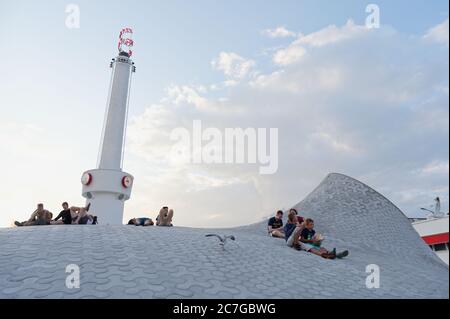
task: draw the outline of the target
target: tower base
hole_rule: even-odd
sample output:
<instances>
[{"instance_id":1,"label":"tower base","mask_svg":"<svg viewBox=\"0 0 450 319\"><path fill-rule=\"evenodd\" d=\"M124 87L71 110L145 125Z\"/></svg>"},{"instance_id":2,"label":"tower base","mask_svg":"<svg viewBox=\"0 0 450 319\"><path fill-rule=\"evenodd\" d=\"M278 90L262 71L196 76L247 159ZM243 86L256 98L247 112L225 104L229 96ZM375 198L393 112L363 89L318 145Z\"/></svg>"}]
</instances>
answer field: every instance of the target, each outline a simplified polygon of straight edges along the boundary
<instances>
[{"instance_id":1,"label":"tower base","mask_svg":"<svg viewBox=\"0 0 450 319\"><path fill-rule=\"evenodd\" d=\"M90 204L89 214L91 214L98 217L98 224L103 225L123 225L123 220L124 202L130 198L133 181L133 176L120 170L100 169L95 169L84 173L81 180L83 185L82 190L82 194L87 200L87 204Z\"/></svg>"},{"instance_id":2,"label":"tower base","mask_svg":"<svg viewBox=\"0 0 450 319\"><path fill-rule=\"evenodd\" d=\"M86 204L90 204L89 214L94 215L98 217L98 223L101 225L122 225L123 221L124 201L118 199L117 194L107 193L94 193L92 199L87 199Z\"/></svg>"}]
</instances>

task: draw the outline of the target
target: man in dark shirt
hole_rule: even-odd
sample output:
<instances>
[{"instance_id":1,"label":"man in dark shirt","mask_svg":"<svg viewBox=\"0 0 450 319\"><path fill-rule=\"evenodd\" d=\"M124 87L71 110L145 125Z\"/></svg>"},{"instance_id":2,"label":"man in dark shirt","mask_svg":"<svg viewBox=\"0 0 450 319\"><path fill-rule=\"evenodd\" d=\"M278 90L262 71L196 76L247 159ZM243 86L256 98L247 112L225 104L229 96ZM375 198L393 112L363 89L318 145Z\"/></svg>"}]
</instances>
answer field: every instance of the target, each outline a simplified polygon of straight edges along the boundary
<instances>
[{"instance_id":1,"label":"man in dark shirt","mask_svg":"<svg viewBox=\"0 0 450 319\"><path fill-rule=\"evenodd\" d=\"M51 224L64 224L69 225L67 224L72 224L72 212L70 208L69 209L69 205L67 202L63 202L62 205L63 209L56 218L55 218L53 223ZM61 221L58 220L61 218Z\"/></svg>"},{"instance_id":2,"label":"man in dark shirt","mask_svg":"<svg viewBox=\"0 0 450 319\"><path fill-rule=\"evenodd\" d=\"M348 251L346 250L340 253L336 253L336 249L333 249L333 251L329 251L321 246L322 239L316 236L316 233L314 229L314 221L308 217L305 221L303 230L300 232L300 236L301 248L309 252L322 257L328 259L342 258L348 256Z\"/></svg>"},{"instance_id":3,"label":"man in dark shirt","mask_svg":"<svg viewBox=\"0 0 450 319\"><path fill-rule=\"evenodd\" d=\"M280 238L285 238L285 233L284 235L282 216L283 218L283 213L281 210L277 212L275 217L270 218L268 222L268 232L270 236Z\"/></svg>"}]
</instances>

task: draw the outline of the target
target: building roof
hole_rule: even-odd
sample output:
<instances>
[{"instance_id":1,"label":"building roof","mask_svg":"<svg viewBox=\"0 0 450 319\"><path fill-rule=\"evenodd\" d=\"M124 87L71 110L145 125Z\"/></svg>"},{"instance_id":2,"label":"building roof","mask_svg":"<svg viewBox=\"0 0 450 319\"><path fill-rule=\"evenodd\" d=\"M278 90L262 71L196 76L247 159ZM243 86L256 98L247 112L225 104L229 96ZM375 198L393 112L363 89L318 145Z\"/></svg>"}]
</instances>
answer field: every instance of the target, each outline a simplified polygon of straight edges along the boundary
<instances>
[{"instance_id":1,"label":"building roof","mask_svg":"<svg viewBox=\"0 0 450 319\"><path fill-rule=\"evenodd\" d=\"M85 225L23 227L0 229L0 298L265 298L449 298L448 268L421 239L403 213L383 196L364 184L342 174L330 174L312 193L296 206L301 215L315 219L316 229L326 237L324 245L331 248L350 249L350 256L341 260L328 260L286 247L285 240L268 237L265 222L231 229L210 229L119 226ZM79 265L80 272L80 289L66 288L66 267L71 264ZM380 289L366 288L366 267L371 264L379 265L380 272ZM210 233L236 236L236 241L228 242L224 251L215 238L205 238Z\"/></svg>"}]
</instances>

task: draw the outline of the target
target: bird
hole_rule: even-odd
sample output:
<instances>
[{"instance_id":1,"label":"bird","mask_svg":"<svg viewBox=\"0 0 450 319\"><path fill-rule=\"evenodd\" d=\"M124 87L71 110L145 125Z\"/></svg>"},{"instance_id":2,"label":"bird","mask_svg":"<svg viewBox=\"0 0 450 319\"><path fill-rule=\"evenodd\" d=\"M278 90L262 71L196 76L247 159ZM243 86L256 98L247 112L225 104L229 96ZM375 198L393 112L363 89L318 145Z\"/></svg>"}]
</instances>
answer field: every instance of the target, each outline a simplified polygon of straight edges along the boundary
<instances>
[{"instance_id":1,"label":"bird","mask_svg":"<svg viewBox=\"0 0 450 319\"><path fill-rule=\"evenodd\" d=\"M234 241L236 240L235 236L231 235L227 236L223 236L223 237L219 235L215 234L208 234L204 236L207 237L215 237L219 239L219 245L221 246L224 251L225 249L225 245L228 239Z\"/></svg>"}]
</instances>

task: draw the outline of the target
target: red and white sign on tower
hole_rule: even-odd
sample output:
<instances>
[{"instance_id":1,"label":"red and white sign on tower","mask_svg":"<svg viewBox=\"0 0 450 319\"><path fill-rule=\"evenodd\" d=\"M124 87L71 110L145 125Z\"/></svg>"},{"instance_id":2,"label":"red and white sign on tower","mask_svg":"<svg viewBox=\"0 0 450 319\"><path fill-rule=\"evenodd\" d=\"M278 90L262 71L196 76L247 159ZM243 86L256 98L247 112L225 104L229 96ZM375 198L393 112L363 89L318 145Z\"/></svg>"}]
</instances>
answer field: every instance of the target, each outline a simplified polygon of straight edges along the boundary
<instances>
[{"instance_id":1,"label":"red and white sign on tower","mask_svg":"<svg viewBox=\"0 0 450 319\"><path fill-rule=\"evenodd\" d=\"M119 37L118 48L119 52L127 52L130 57L132 56L132 52L131 48L133 47L134 43L132 39L133 31L131 28L125 28L120 31Z\"/></svg>"}]
</instances>

